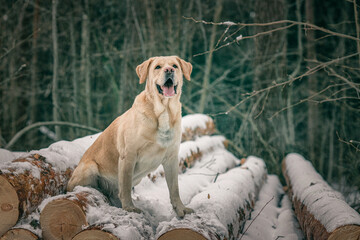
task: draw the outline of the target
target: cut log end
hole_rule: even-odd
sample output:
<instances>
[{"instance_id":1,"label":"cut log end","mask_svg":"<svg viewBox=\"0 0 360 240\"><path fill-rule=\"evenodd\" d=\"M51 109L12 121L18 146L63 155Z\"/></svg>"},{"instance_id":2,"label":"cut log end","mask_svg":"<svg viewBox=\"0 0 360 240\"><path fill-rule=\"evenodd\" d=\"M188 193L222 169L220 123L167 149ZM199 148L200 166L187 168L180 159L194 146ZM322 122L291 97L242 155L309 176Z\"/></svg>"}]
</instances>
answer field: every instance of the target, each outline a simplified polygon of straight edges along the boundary
<instances>
[{"instance_id":1,"label":"cut log end","mask_svg":"<svg viewBox=\"0 0 360 240\"><path fill-rule=\"evenodd\" d=\"M112 234L101 230L95 229L91 229L89 230L84 230L77 234L72 240L85 240L83 239L90 240L118 240L118 238L113 235Z\"/></svg>"},{"instance_id":2,"label":"cut log end","mask_svg":"<svg viewBox=\"0 0 360 240\"><path fill-rule=\"evenodd\" d=\"M19 201L18 196L15 189L13 187L7 180L4 176L0 176L0 236L2 235L15 225L18 219L19 215Z\"/></svg>"},{"instance_id":3,"label":"cut log end","mask_svg":"<svg viewBox=\"0 0 360 240\"><path fill-rule=\"evenodd\" d=\"M174 229L167 232L159 237L158 240L181 240L185 239L192 240L206 240L206 238L204 236L197 232L190 229L184 228L180 228L178 229Z\"/></svg>"},{"instance_id":4,"label":"cut log end","mask_svg":"<svg viewBox=\"0 0 360 240\"><path fill-rule=\"evenodd\" d=\"M30 231L26 229L22 229L21 228L17 229L12 229L6 232L0 239L1 240L20 240L18 239L25 240L38 240L39 238L39 237Z\"/></svg>"},{"instance_id":5,"label":"cut log end","mask_svg":"<svg viewBox=\"0 0 360 240\"><path fill-rule=\"evenodd\" d=\"M42 229L44 239L51 239L58 240L72 239L76 234L82 230L82 226L87 225L85 213L79 205L72 201L68 199L57 199L47 204L41 213L40 218L40 222Z\"/></svg>"},{"instance_id":6,"label":"cut log end","mask_svg":"<svg viewBox=\"0 0 360 240\"><path fill-rule=\"evenodd\" d=\"M335 240L350 239L359 240L360 238L360 226L356 225L349 225L341 227L340 227L333 231L330 235L328 239L329 240Z\"/></svg>"}]
</instances>

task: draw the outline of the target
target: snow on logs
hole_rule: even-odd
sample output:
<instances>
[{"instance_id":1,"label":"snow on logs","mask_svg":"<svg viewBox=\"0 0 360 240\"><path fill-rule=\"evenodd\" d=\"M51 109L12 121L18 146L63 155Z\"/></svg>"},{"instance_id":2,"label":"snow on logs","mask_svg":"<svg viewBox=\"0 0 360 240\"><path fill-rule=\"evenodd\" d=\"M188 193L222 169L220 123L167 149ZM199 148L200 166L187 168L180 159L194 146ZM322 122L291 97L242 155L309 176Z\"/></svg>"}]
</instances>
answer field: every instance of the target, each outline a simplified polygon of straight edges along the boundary
<instances>
[{"instance_id":1,"label":"snow on logs","mask_svg":"<svg viewBox=\"0 0 360 240\"><path fill-rule=\"evenodd\" d=\"M79 187L75 187L75 192L71 192L64 195L52 197L40 205L41 210L40 221L44 239L71 239L71 235L75 239L94 239L129 239L134 236L137 236L132 239L154 239L153 231L157 226L160 221L168 221L175 217L170 201L165 179L161 178L154 182L145 177L140 184L135 187L134 192L134 204L145 212L142 214L130 213L118 208L109 206L102 194L95 190L89 188ZM216 176L225 172L230 168L233 168L239 161L222 147L206 154L190 170L179 176L180 191L184 202L188 201L204 187L211 183ZM59 226L58 229L54 226Z\"/></svg>"},{"instance_id":2,"label":"snow on logs","mask_svg":"<svg viewBox=\"0 0 360 240\"><path fill-rule=\"evenodd\" d=\"M332 189L315 170L311 163L298 154L288 154L282 163L282 170L288 186L288 190L289 198L292 200L295 212L305 236L309 239L327 239L331 240L338 239L360 239L360 215L346 203L342 195L338 192Z\"/></svg>"},{"instance_id":3,"label":"snow on logs","mask_svg":"<svg viewBox=\"0 0 360 240\"><path fill-rule=\"evenodd\" d=\"M62 141L52 144L49 148L31 152L27 156L16 159L12 161L4 161L0 162L0 236L16 224L19 219L25 217L35 210L46 197L56 195L64 192L68 181L76 165L85 151L92 143L96 139L96 135L93 135L75 140L71 142Z\"/></svg>"},{"instance_id":4,"label":"snow on logs","mask_svg":"<svg viewBox=\"0 0 360 240\"><path fill-rule=\"evenodd\" d=\"M262 187L251 215L251 219L247 220L244 227L244 230L240 239L246 240L267 239L304 239L297 220L292 209L292 205L288 197L284 192L279 179L277 175L268 175L266 183Z\"/></svg>"},{"instance_id":5,"label":"snow on logs","mask_svg":"<svg viewBox=\"0 0 360 240\"><path fill-rule=\"evenodd\" d=\"M156 236L159 240L176 239L238 239L243 229L245 222L249 217L255 201L261 187L266 179L267 173L264 161L251 155L242 166L231 169L225 173L218 176L216 180L194 196L188 206L194 209L195 214L187 215L182 219L173 218L171 221L161 222L158 227Z\"/></svg>"},{"instance_id":6,"label":"snow on logs","mask_svg":"<svg viewBox=\"0 0 360 240\"><path fill-rule=\"evenodd\" d=\"M202 114L192 114L182 117L182 141L186 141L193 140L198 136L211 135L215 132L215 125L212 118L206 115Z\"/></svg>"},{"instance_id":7,"label":"snow on logs","mask_svg":"<svg viewBox=\"0 0 360 240\"><path fill-rule=\"evenodd\" d=\"M40 215L40 223L42 230L42 235L44 239L56 240L79 239L128 239L129 236L133 236L135 240L144 237L147 239L151 238L153 234L151 228L142 215L128 212L120 208L110 206L105 196L97 190L86 187L77 186L74 191L66 194L53 197L44 201L39 208L41 212Z\"/></svg>"}]
</instances>

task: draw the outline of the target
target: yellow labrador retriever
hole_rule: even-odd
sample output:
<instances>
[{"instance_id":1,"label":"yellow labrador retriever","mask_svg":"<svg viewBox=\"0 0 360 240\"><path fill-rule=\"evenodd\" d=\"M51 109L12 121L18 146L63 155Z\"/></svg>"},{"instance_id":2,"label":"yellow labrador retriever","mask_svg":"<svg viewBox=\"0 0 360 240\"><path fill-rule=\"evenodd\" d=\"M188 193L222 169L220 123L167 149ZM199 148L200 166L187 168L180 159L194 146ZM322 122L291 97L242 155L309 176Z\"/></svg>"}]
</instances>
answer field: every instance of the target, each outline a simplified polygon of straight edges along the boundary
<instances>
[{"instance_id":1,"label":"yellow labrador retriever","mask_svg":"<svg viewBox=\"0 0 360 240\"><path fill-rule=\"evenodd\" d=\"M121 204L123 209L128 211L141 212L134 206L131 196L132 187L138 184L142 178L162 164L164 168L166 181L169 189L171 203L176 213L180 218L194 210L185 207L180 198L178 184L178 154L181 137L181 106L180 99L183 82L183 76L189 81L192 70L192 65L176 56L168 56L164 57L152 57L136 67L136 71L141 83L147 82L145 89L136 97L132 107L126 112L111 123L83 155L68 184L67 191L72 191L76 185L90 186L98 188L110 197L116 206Z\"/></svg>"}]
</instances>

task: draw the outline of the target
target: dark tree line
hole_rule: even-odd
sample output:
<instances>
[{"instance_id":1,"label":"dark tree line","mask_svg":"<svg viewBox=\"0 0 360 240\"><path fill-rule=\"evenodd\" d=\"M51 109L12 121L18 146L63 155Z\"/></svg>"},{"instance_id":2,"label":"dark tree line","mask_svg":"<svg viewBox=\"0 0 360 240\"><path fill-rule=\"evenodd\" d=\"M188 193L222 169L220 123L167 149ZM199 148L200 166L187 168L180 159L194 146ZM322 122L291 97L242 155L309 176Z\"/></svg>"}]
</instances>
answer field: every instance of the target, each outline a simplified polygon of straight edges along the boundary
<instances>
[{"instance_id":1,"label":"dark tree line","mask_svg":"<svg viewBox=\"0 0 360 240\"><path fill-rule=\"evenodd\" d=\"M234 152L240 156L253 154L264 158L271 172L279 173L281 161L285 154L293 151L301 153L311 160L327 180L360 187L360 127L360 49L359 4L356 0L326 1L301 0L211 1L196 0L182 1L135 0L107 1L86 0L80 1L60 1L18 0L14 1L3 1L0 7L0 147L6 147L17 132L29 125L40 122L63 122L62 125L46 125L26 131L9 149L21 151L42 148L59 139L72 139L92 133L74 125L103 129L115 118L131 106L134 98L145 86L138 85L135 67L149 57L160 55L177 55L191 62L194 67L191 82L184 84L182 100L184 113L202 112L213 116L216 121L218 130L229 138Z\"/></svg>"}]
</instances>

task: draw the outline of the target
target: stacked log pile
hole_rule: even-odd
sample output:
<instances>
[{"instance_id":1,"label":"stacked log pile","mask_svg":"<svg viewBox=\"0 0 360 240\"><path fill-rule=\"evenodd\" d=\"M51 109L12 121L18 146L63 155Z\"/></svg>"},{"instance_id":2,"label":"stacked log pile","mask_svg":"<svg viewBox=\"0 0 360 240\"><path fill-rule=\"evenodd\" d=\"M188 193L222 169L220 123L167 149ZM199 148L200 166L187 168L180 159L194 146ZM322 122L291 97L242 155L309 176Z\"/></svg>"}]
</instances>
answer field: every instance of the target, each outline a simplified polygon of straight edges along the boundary
<instances>
[{"instance_id":1,"label":"stacked log pile","mask_svg":"<svg viewBox=\"0 0 360 240\"><path fill-rule=\"evenodd\" d=\"M0 170L0 203L1 207L0 222L0 234L5 238L11 235L15 235L19 232L26 232L29 230L16 227L20 224L15 225L19 220L25 218L38 207L45 197L51 196L55 196L64 192L68 180L71 175L73 170L83 154L98 136L98 134L70 142L62 141L55 143L48 148L37 151L33 151L21 158L10 161L1 161ZM204 134L212 133L214 129L214 124L211 118L204 115L194 115L195 124L190 121L185 121L184 130L184 138L194 140ZM195 147L185 147L187 151L184 150L182 156L179 160L179 171L185 171L186 167L191 167L203 154L202 150L208 151L213 148L218 144L225 145L225 138L216 138L219 140L206 148L199 144ZM188 145L192 145L186 142L183 146ZM7 230L8 234L4 234ZM11 157L11 154L6 155Z\"/></svg>"},{"instance_id":2,"label":"stacked log pile","mask_svg":"<svg viewBox=\"0 0 360 240\"><path fill-rule=\"evenodd\" d=\"M34 211L45 198L49 196L54 196L64 192L68 181L78 161L86 150L92 143L96 139L97 135L78 139L72 142L62 141L53 144L49 148L31 152L26 157L21 157L12 161L8 161L0 162L0 236L16 224L19 219L24 218Z\"/></svg>"},{"instance_id":3,"label":"stacked log pile","mask_svg":"<svg viewBox=\"0 0 360 240\"><path fill-rule=\"evenodd\" d=\"M194 214L187 215L182 219L177 218L170 203L169 195L162 167L151 173L135 186L132 193L134 203L143 213L131 213L110 205L108 199L100 192L92 188L77 186L73 192L65 193L65 187L75 167L86 150L99 134L75 140L71 142L63 141L52 144L49 148L31 152L24 156L14 160L8 159L0 161L0 240L20 239L31 240L42 239L61 240L100 239L247 239L268 239L287 238L291 239L302 238L302 234L297 229L297 224L290 201L291 200L305 236L309 239L341 239L345 236L351 239L360 239L360 215L348 206L343 200L341 195L330 188L313 169L310 163L297 154L289 154L283 162L283 171L288 187L289 199L285 196L277 176L267 176L265 163L262 159L251 156L241 161L227 150L227 140L222 136L209 136L215 132L215 125L212 119L205 115L196 114L183 117L182 138L179 155L179 185L181 198L185 205L195 210ZM9 151L6 156L13 156Z\"/></svg>"},{"instance_id":4,"label":"stacked log pile","mask_svg":"<svg viewBox=\"0 0 360 240\"><path fill-rule=\"evenodd\" d=\"M360 214L350 207L348 205L341 194L332 189L315 170L311 163L298 154L289 154L283 161L282 166L283 174L286 180L288 187L289 198L292 200L295 212L305 236L310 239L360 239Z\"/></svg>"},{"instance_id":5,"label":"stacked log pile","mask_svg":"<svg viewBox=\"0 0 360 240\"><path fill-rule=\"evenodd\" d=\"M134 192L137 196L134 200L135 205L144 211L144 214L129 213L118 208L109 206L102 198L102 194L96 191L89 194L83 189L79 191L77 186L75 193L69 193L62 196L58 196L48 199L46 204L41 210L40 221L45 239L71 239L70 235L75 239L81 239L98 236L96 239L101 239L101 235L109 237L111 239L127 239L131 236L137 236L137 238L153 239L153 229L155 229L160 221L165 221L169 220L175 216L170 203L165 179L158 175L161 168L150 174L152 178L145 178L139 185L135 187ZM181 144L179 158L179 171L184 173L179 176L180 188L182 193L186 192L182 198L186 201L196 195L205 184L209 184L217 175L221 174L234 167L239 161L230 153L225 148L225 138L220 136L196 136L196 133L191 135L197 138L190 141L186 141ZM194 155L196 152L200 157L184 168L183 163L185 159ZM52 223L57 224L61 224L61 230L67 233L66 237L62 232L51 227ZM180 185L189 182L198 183L189 185ZM73 227L75 222L79 223L76 229ZM97 200L89 199L89 196L96 197ZM66 204L66 210L59 207ZM183 170L192 166L194 167L186 171ZM150 211L153 216L147 216ZM75 221L70 221L65 219L72 219ZM154 176L158 177L154 181ZM155 219L151 218L155 215Z\"/></svg>"}]
</instances>

